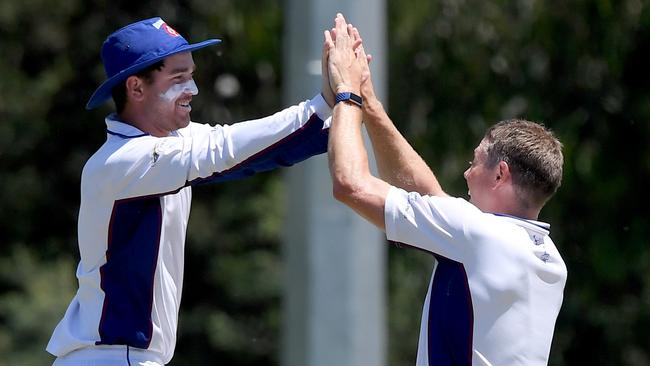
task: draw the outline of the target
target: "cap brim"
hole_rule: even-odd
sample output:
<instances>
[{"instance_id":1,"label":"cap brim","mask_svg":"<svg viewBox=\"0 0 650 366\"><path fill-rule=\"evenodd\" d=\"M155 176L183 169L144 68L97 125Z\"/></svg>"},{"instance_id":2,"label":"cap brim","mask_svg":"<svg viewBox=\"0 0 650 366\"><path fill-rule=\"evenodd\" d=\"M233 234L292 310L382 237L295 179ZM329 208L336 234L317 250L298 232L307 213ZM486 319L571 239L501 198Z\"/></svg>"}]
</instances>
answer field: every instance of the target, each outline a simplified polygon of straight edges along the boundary
<instances>
[{"instance_id":1,"label":"cap brim","mask_svg":"<svg viewBox=\"0 0 650 366\"><path fill-rule=\"evenodd\" d=\"M116 85L125 80L130 76L151 65L172 55L183 52L190 52L212 45L220 43L221 39L210 39L197 43L184 45L172 51L140 63L135 64L121 71L103 82L94 92L86 105L87 110L93 109L101 105L112 96L112 90Z\"/></svg>"}]
</instances>

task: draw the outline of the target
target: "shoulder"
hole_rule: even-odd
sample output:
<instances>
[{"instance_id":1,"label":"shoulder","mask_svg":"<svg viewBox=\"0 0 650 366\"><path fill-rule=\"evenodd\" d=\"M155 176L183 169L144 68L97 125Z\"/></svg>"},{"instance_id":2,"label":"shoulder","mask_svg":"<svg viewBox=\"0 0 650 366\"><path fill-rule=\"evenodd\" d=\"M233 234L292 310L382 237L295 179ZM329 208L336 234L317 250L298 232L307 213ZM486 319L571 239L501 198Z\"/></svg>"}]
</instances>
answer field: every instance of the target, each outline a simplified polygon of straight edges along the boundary
<instances>
[{"instance_id":1,"label":"shoulder","mask_svg":"<svg viewBox=\"0 0 650 366\"><path fill-rule=\"evenodd\" d=\"M212 125L207 123L191 122L187 126L176 131L176 136L181 137L190 138L201 134L205 134L218 128L223 127L218 125Z\"/></svg>"},{"instance_id":2,"label":"shoulder","mask_svg":"<svg viewBox=\"0 0 650 366\"><path fill-rule=\"evenodd\" d=\"M407 212L415 210L420 211L428 211L433 215L450 218L454 216L465 217L473 220L482 218L485 214L472 204L463 198L448 196L436 196L422 195L416 192L406 192L405 190L395 187L391 187L386 199L386 211L405 211Z\"/></svg>"},{"instance_id":3,"label":"shoulder","mask_svg":"<svg viewBox=\"0 0 650 366\"><path fill-rule=\"evenodd\" d=\"M400 189L392 189L386 200L386 213L392 212L393 217L413 221L427 222L458 238L462 237L471 242L487 242L501 246L513 241L527 238L527 232L517 225L502 217L481 211L478 207L461 197L445 196L433 196L421 195L415 192L406 192Z\"/></svg>"},{"instance_id":4,"label":"shoulder","mask_svg":"<svg viewBox=\"0 0 650 366\"><path fill-rule=\"evenodd\" d=\"M123 167L126 169L134 164L142 163L154 158L154 151L157 143L163 139L147 135L142 136L125 138L116 136L110 136L107 140L87 161L83 168L82 177L107 174L107 172Z\"/></svg>"},{"instance_id":5,"label":"shoulder","mask_svg":"<svg viewBox=\"0 0 650 366\"><path fill-rule=\"evenodd\" d=\"M407 192L392 186L386 199L385 216L387 239L407 244L445 257L463 263L471 256L472 249L477 243L476 238L487 236L481 232L489 228L488 216L466 200L458 197L421 195L415 192Z\"/></svg>"},{"instance_id":6,"label":"shoulder","mask_svg":"<svg viewBox=\"0 0 650 366\"><path fill-rule=\"evenodd\" d=\"M492 215L484 213L471 203L463 198L448 196L434 196L422 195L416 192L407 192L401 189L392 187L387 196L385 206L385 217L388 227L388 222L394 222L399 225L410 225L419 230L426 226L433 230L438 231L455 238L479 236L482 232L490 230L493 220Z\"/></svg>"}]
</instances>

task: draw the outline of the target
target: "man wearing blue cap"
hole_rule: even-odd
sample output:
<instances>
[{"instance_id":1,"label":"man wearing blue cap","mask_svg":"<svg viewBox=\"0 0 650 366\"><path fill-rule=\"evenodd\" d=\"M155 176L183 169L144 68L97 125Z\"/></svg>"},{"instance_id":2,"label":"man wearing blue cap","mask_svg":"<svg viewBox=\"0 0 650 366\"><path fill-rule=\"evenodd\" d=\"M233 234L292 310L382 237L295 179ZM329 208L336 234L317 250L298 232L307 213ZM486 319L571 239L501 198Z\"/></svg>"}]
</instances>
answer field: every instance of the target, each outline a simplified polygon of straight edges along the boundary
<instances>
[{"instance_id":1,"label":"man wearing blue cap","mask_svg":"<svg viewBox=\"0 0 650 366\"><path fill-rule=\"evenodd\" d=\"M63 318L54 331L46 350L58 357L54 365L163 365L171 360L175 348L178 316L182 287L185 239L191 200L191 186L246 177L257 172L290 165L326 151L329 119L334 98L328 88L313 98L268 117L227 126L197 124L190 121L191 100L199 91L193 80L194 65L191 52L221 42L215 38L191 45L160 18L152 18L131 24L111 34L104 43L101 54L107 77L88 101L87 110L97 107L112 97L117 111L106 117L107 140L84 166L81 182L81 199L78 227L80 258L77 273L79 288Z\"/></svg>"}]
</instances>

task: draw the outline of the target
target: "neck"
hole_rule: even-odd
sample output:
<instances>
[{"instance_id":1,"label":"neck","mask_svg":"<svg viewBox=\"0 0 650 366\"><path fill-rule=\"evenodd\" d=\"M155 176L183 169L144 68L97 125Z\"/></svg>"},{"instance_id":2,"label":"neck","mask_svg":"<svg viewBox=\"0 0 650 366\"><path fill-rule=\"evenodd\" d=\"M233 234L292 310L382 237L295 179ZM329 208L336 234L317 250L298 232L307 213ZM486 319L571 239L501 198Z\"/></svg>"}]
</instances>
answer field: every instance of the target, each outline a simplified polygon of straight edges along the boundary
<instances>
[{"instance_id":1,"label":"neck","mask_svg":"<svg viewBox=\"0 0 650 366\"><path fill-rule=\"evenodd\" d=\"M127 123L152 136L159 137L165 137L169 135L169 131L166 131L156 127L156 123L149 123L147 117L142 113L129 109L125 109L120 113L117 114L118 118L123 122Z\"/></svg>"},{"instance_id":2,"label":"neck","mask_svg":"<svg viewBox=\"0 0 650 366\"><path fill-rule=\"evenodd\" d=\"M521 209L517 209L503 210L495 211L495 213L500 213L525 219L532 220L538 220L538 218L540 210L538 209L525 209L519 208Z\"/></svg>"},{"instance_id":3,"label":"neck","mask_svg":"<svg viewBox=\"0 0 650 366\"><path fill-rule=\"evenodd\" d=\"M533 220L537 220L540 212L543 205L537 205L531 204L525 195L510 182L510 184L502 185L501 188L495 191L494 199L492 202L494 206L492 212L497 213L501 213L525 219Z\"/></svg>"},{"instance_id":4,"label":"neck","mask_svg":"<svg viewBox=\"0 0 650 366\"><path fill-rule=\"evenodd\" d=\"M488 211L488 212L504 214L530 220L537 220L542 207L531 207L523 203L515 197L501 197L501 198L494 200L492 206Z\"/></svg>"}]
</instances>

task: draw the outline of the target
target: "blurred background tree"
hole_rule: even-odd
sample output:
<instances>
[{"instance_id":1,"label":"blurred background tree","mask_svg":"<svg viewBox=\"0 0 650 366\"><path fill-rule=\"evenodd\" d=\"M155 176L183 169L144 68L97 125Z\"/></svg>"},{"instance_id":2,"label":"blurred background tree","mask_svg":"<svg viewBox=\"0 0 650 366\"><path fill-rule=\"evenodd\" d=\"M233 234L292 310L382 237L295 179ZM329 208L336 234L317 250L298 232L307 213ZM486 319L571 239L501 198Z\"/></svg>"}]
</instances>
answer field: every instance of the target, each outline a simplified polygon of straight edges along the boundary
<instances>
[{"instance_id":1,"label":"blurred background tree","mask_svg":"<svg viewBox=\"0 0 650 366\"><path fill-rule=\"evenodd\" d=\"M646 0L545 2L532 0L501 1L457 0L389 0L389 98L385 103L398 127L432 166L448 192L464 197L466 189L462 173L485 128L500 119L522 117L542 122L556 131L565 146L564 185L540 216L552 225L552 234L568 266L569 276L551 353L551 365L650 365L650 341L645 333L650 325L650 279L649 218L643 193L650 178L650 88L646 68L650 63L650 11ZM230 123L269 114L281 108L282 57L283 3L279 1L192 0L169 1L2 0L0 8L0 208L0 365L45 365L54 360L43 349L76 289L74 273L78 257L76 233L80 173L85 161L105 139L103 119L111 104L90 112L83 109L89 95L105 77L99 58L99 46L110 32L135 20L160 15L191 41L215 36L225 40L219 47L194 53L200 95L194 100L193 120L212 123ZM185 283L177 350L172 364L279 365L282 261L280 250L283 188L281 172L270 172L241 181L196 188L188 234ZM431 270L431 256L415 251L389 248L389 365L414 365L421 308Z\"/></svg>"}]
</instances>

